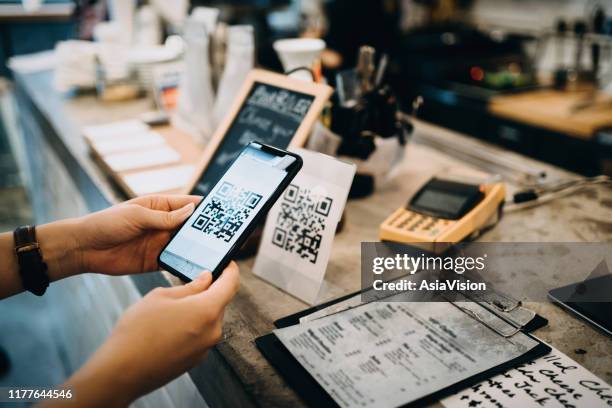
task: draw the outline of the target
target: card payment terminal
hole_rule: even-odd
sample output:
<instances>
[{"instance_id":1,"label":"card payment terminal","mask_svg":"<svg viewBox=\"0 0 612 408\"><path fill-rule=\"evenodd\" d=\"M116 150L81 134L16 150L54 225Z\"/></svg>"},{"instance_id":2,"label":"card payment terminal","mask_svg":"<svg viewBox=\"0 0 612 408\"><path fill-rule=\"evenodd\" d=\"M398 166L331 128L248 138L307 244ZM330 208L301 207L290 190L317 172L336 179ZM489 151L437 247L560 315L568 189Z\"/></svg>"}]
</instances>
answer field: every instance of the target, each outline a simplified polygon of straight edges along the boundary
<instances>
[{"instance_id":1,"label":"card payment terminal","mask_svg":"<svg viewBox=\"0 0 612 408\"><path fill-rule=\"evenodd\" d=\"M379 234L381 240L405 243L436 252L445 250L449 243L459 242L495 222L500 216L505 197L505 188L503 183L475 185L433 178L424 185L412 198L407 205L396 210L381 224Z\"/></svg>"}]
</instances>

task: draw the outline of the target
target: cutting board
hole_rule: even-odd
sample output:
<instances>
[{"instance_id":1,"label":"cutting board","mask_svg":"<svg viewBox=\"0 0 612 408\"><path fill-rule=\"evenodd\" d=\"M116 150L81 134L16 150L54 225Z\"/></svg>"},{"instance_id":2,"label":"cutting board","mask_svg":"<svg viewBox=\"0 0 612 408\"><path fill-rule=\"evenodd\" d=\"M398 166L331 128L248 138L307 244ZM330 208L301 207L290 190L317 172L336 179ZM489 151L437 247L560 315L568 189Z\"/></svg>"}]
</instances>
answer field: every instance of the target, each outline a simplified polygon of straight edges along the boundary
<instances>
[{"instance_id":1,"label":"cutting board","mask_svg":"<svg viewBox=\"0 0 612 408\"><path fill-rule=\"evenodd\" d=\"M539 90L495 97L491 99L488 109L494 115L519 122L555 131L575 137L588 140L593 137L598 130L612 126L612 97L599 93L595 94L595 104L576 111L575 107L589 100L591 93L587 91L575 91Z\"/></svg>"}]
</instances>

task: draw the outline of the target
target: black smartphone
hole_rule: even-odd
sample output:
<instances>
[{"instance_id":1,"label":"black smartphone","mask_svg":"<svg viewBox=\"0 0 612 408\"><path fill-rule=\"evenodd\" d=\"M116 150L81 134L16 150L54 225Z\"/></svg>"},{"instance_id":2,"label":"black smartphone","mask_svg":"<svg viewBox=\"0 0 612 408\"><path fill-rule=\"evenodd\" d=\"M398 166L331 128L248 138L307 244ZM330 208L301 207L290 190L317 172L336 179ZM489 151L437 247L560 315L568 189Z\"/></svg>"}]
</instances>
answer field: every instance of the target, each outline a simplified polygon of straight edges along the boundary
<instances>
[{"instance_id":1,"label":"black smartphone","mask_svg":"<svg viewBox=\"0 0 612 408\"><path fill-rule=\"evenodd\" d=\"M276 201L303 165L300 156L271 146L251 141L231 164L218 182L196 207L192 214L175 233L158 257L159 266L185 281L192 281L204 270L212 272L213 279L217 279L221 273L250 234L259 221Z\"/></svg>"},{"instance_id":2,"label":"black smartphone","mask_svg":"<svg viewBox=\"0 0 612 408\"><path fill-rule=\"evenodd\" d=\"M548 295L551 300L560 306L572 312L604 332L609 336L612 336L612 313L610 313L612 305L612 275L608 274L577 283L551 290Z\"/></svg>"}]
</instances>

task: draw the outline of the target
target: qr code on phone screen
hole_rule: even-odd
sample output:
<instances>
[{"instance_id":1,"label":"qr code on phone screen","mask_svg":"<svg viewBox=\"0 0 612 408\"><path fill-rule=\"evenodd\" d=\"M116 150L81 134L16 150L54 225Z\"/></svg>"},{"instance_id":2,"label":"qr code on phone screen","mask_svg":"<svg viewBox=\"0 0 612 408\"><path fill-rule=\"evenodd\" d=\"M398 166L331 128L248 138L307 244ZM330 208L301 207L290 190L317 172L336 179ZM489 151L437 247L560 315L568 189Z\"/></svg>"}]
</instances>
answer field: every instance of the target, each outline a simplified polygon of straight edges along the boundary
<instances>
[{"instance_id":1,"label":"qr code on phone screen","mask_svg":"<svg viewBox=\"0 0 612 408\"><path fill-rule=\"evenodd\" d=\"M221 186L214 192L212 197L192 224L192 228L202 231L205 234L213 236L226 242L229 242L244 223L249 217L251 211L255 209L262 199L262 196L253 192L237 187L232 184L224 181Z\"/></svg>"},{"instance_id":2,"label":"qr code on phone screen","mask_svg":"<svg viewBox=\"0 0 612 408\"><path fill-rule=\"evenodd\" d=\"M302 258L312 263L316 263L321 244L322 236L333 202L332 198L324 196L313 194L311 190L292 184L287 187L280 201L281 209L277 216L275 228L272 237L272 243L288 252L297 254Z\"/></svg>"}]
</instances>

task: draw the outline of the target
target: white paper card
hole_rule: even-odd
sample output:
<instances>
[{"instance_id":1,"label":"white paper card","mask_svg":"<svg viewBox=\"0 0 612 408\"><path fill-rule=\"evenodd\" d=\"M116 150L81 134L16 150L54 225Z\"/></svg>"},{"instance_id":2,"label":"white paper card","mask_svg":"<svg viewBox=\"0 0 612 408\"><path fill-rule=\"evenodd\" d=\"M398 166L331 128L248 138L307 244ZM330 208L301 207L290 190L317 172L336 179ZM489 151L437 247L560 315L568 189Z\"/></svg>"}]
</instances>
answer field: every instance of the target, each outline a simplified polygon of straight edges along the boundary
<instances>
[{"instance_id":1,"label":"white paper card","mask_svg":"<svg viewBox=\"0 0 612 408\"><path fill-rule=\"evenodd\" d=\"M253 270L254 273L278 287L310 304L316 301L322 284L329 259L337 225L341 218L355 171L355 166L321 153L296 148L291 150L300 155L304 162L303 167L290 185L269 212L263 234L262 240Z\"/></svg>"},{"instance_id":2,"label":"white paper card","mask_svg":"<svg viewBox=\"0 0 612 408\"><path fill-rule=\"evenodd\" d=\"M341 407L396 407L413 402L524 354L538 345L536 340L520 332L510 338L504 338L448 302L373 302L315 320L273 331L278 338L297 360Z\"/></svg>"},{"instance_id":3,"label":"white paper card","mask_svg":"<svg viewBox=\"0 0 612 408\"><path fill-rule=\"evenodd\" d=\"M166 191L184 187L190 180L196 168L191 165L179 165L156 170L145 171L131 174L124 176L124 181L131 190L138 196L148 194Z\"/></svg>"},{"instance_id":4,"label":"white paper card","mask_svg":"<svg viewBox=\"0 0 612 408\"><path fill-rule=\"evenodd\" d=\"M491 378L441 401L446 408L490 408L518 407L525 408L602 407L612 407L612 387L561 352L553 348L551 353L535 360L521 365L504 373Z\"/></svg>"},{"instance_id":5,"label":"white paper card","mask_svg":"<svg viewBox=\"0 0 612 408\"><path fill-rule=\"evenodd\" d=\"M162 146L162 147L138 151L122 153L116 153L104 156L104 161L113 171L117 172L148 167L174 163L180 161L181 157L179 153L174 149L168 146Z\"/></svg>"},{"instance_id":6,"label":"white paper card","mask_svg":"<svg viewBox=\"0 0 612 408\"><path fill-rule=\"evenodd\" d=\"M157 132L148 131L146 132L131 134L120 134L112 136L108 136L93 143L96 150L99 154L104 155L117 152L122 152L163 145L165 144L164 138Z\"/></svg>"},{"instance_id":7,"label":"white paper card","mask_svg":"<svg viewBox=\"0 0 612 408\"><path fill-rule=\"evenodd\" d=\"M128 135L146 132L149 130L149 126L140 120L134 119L128 120L120 121L102 125L88 126L83 129L83 133L91 142L95 142L110 136L123 135Z\"/></svg>"}]
</instances>

